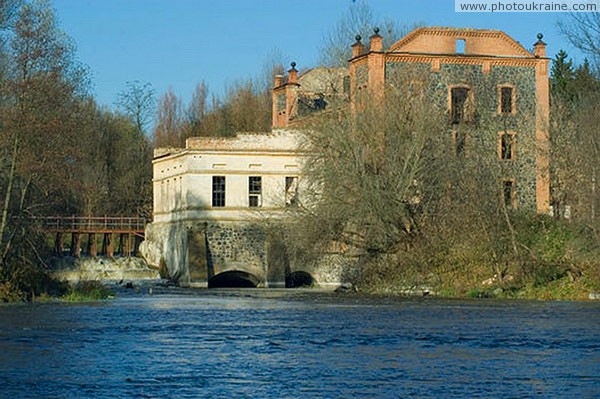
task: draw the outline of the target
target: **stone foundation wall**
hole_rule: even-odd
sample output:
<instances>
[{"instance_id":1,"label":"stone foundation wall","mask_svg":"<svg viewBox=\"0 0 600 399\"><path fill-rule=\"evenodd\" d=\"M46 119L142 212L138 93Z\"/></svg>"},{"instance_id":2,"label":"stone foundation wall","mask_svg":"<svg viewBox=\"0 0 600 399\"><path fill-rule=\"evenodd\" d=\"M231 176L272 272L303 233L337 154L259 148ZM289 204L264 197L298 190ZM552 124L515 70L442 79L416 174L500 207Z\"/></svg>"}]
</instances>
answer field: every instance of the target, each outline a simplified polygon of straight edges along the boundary
<instances>
[{"instance_id":1,"label":"stone foundation wall","mask_svg":"<svg viewBox=\"0 0 600 399\"><path fill-rule=\"evenodd\" d=\"M349 281L348 274L351 268L347 258L334 255L326 255L317 261L306 263L288 258L285 246L277 237L271 235L261 226L252 222L199 222L152 223L146 227L146 239L139 248L149 265L160 269L172 279L183 285L206 286L212 277L228 271L239 271L251 274L259 283L260 287L284 287L286 279L291 273L302 271L311 275L318 287L337 287L342 282Z\"/></svg>"}]
</instances>

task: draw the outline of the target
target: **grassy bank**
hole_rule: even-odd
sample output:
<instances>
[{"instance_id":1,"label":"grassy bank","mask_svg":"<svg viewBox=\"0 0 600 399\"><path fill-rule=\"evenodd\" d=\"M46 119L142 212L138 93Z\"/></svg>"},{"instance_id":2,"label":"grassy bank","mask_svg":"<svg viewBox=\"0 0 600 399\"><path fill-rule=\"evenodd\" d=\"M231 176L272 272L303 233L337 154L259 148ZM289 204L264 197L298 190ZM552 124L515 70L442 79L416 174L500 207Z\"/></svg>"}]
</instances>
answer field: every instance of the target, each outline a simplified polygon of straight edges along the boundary
<instances>
[{"instance_id":1,"label":"grassy bank","mask_svg":"<svg viewBox=\"0 0 600 399\"><path fill-rule=\"evenodd\" d=\"M87 281L72 285L66 282L57 281L46 272L42 270L28 269L9 280L0 281L0 302L54 301L83 302L103 300L113 298L115 295L113 291L98 281Z\"/></svg>"},{"instance_id":2,"label":"grassy bank","mask_svg":"<svg viewBox=\"0 0 600 399\"><path fill-rule=\"evenodd\" d=\"M515 219L514 241L492 237L487 239L481 234L470 235L466 232L458 238L436 237L418 240L410 247L396 254L374 257L366 260L361 274L355 282L362 291L378 294L404 295L425 290L441 297L460 298L491 298L553 300L588 300L590 293L600 292L600 247L594 232L585 226L557 221L545 216L525 217L521 216Z\"/></svg>"}]
</instances>

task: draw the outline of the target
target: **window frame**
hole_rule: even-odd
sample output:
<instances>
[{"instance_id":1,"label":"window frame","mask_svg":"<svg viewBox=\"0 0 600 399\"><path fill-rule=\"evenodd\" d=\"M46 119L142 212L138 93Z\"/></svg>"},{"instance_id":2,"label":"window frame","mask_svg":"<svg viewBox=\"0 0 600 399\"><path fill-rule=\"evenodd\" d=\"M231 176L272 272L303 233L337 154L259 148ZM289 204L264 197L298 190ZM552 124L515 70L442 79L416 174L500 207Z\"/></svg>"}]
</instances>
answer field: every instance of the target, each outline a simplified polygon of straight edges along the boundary
<instances>
[{"instance_id":1,"label":"window frame","mask_svg":"<svg viewBox=\"0 0 600 399\"><path fill-rule=\"evenodd\" d=\"M248 176L248 207L262 207L262 176Z\"/></svg>"},{"instance_id":2,"label":"window frame","mask_svg":"<svg viewBox=\"0 0 600 399\"><path fill-rule=\"evenodd\" d=\"M502 199L504 204L511 209L517 209L517 193L516 180L513 178L503 178L501 184L501 190ZM508 198L507 193L507 188L510 184L510 198Z\"/></svg>"},{"instance_id":3,"label":"window frame","mask_svg":"<svg viewBox=\"0 0 600 399\"><path fill-rule=\"evenodd\" d=\"M220 175L212 176L212 189L211 204L213 208L221 208L226 206L226 176ZM216 181L222 179L222 182Z\"/></svg>"},{"instance_id":4,"label":"window frame","mask_svg":"<svg viewBox=\"0 0 600 399\"><path fill-rule=\"evenodd\" d=\"M463 123L467 123L472 122L474 115L474 104L475 106L474 92L471 86L467 84L454 84L448 86L447 102L448 110L448 114L450 121L451 125L457 125ZM463 105L462 116L457 122L454 117L454 113L453 92L456 89L466 89L467 93L465 101Z\"/></svg>"},{"instance_id":5,"label":"window frame","mask_svg":"<svg viewBox=\"0 0 600 399\"><path fill-rule=\"evenodd\" d=\"M497 96L498 100L497 109L497 113L500 115L515 115L517 111L516 112L517 107L516 100L516 86L512 84L505 83L497 85ZM503 89L511 89L511 108L510 112L503 112L503 98L502 93Z\"/></svg>"},{"instance_id":6,"label":"window frame","mask_svg":"<svg viewBox=\"0 0 600 399\"><path fill-rule=\"evenodd\" d=\"M499 136L498 141L498 159L502 161L514 161L516 158L516 142L517 132L510 130L505 130L497 132ZM507 136L511 137L510 146L510 156L505 158L505 144L504 140Z\"/></svg>"},{"instance_id":7,"label":"window frame","mask_svg":"<svg viewBox=\"0 0 600 399\"><path fill-rule=\"evenodd\" d=\"M285 176L284 184L285 196L285 207L292 207L298 205L298 180L299 180L298 176Z\"/></svg>"}]
</instances>

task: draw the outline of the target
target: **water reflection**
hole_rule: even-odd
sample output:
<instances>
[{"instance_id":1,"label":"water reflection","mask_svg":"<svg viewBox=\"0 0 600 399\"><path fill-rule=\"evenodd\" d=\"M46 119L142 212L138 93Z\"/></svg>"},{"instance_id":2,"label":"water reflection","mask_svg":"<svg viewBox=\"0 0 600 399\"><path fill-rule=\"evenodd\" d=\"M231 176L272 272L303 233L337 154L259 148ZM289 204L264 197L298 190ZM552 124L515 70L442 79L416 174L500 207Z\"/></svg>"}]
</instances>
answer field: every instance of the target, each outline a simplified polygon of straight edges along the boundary
<instances>
[{"instance_id":1,"label":"water reflection","mask_svg":"<svg viewBox=\"0 0 600 399\"><path fill-rule=\"evenodd\" d=\"M37 397L77 398L84 397L135 398L149 397L210 398L253 397L261 398L404 397L599 397L600 367L598 335L600 328L600 304L594 303L405 300L278 290L219 290L211 291L155 290L155 295L124 293L117 300L98 304L49 304L0 307L0 384L3 396L14 398Z\"/></svg>"}]
</instances>

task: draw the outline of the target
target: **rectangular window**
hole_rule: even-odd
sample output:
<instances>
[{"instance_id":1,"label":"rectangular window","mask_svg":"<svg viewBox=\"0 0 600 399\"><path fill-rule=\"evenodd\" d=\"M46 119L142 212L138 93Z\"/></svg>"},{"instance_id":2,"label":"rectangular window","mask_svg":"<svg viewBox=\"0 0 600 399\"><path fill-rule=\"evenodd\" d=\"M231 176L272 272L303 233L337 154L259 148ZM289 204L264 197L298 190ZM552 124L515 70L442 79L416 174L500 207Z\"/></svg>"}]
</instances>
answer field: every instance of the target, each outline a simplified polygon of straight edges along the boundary
<instances>
[{"instance_id":1,"label":"rectangular window","mask_svg":"<svg viewBox=\"0 0 600 399\"><path fill-rule=\"evenodd\" d=\"M469 137L467 129L459 125L455 125L451 131L452 148L454 155L458 157L462 157L467 155L469 141Z\"/></svg>"},{"instance_id":2,"label":"rectangular window","mask_svg":"<svg viewBox=\"0 0 600 399\"><path fill-rule=\"evenodd\" d=\"M514 109L513 92L513 87L500 87L500 113L504 114L508 114L513 113Z\"/></svg>"},{"instance_id":3,"label":"rectangular window","mask_svg":"<svg viewBox=\"0 0 600 399\"><path fill-rule=\"evenodd\" d=\"M516 208L516 189L514 180L505 180L502 182L503 196L504 202L507 207L512 208Z\"/></svg>"},{"instance_id":4,"label":"rectangular window","mask_svg":"<svg viewBox=\"0 0 600 399\"><path fill-rule=\"evenodd\" d=\"M451 117L451 121L454 125L468 120L468 114L467 110L469 95L469 89L466 87L455 87L451 89L451 99L450 105Z\"/></svg>"},{"instance_id":5,"label":"rectangular window","mask_svg":"<svg viewBox=\"0 0 600 399\"><path fill-rule=\"evenodd\" d=\"M514 159L515 155L515 134L510 132L501 132L500 135L499 152L499 156L501 160L510 160Z\"/></svg>"},{"instance_id":6,"label":"rectangular window","mask_svg":"<svg viewBox=\"0 0 600 399\"><path fill-rule=\"evenodd\" d=\"M249 207L260 207L262 204L261 198L262 196L262 177L258 176L250 176L248 182L249 180Z\"/></svg>"},{"instance_id":7,"label":"rectangular window","mask_svg":"<svg viewBox=\"0 0 600 399\"><path fill-rule=\"evenodd\" d=\"M465 54L466 40L464 39L457 39L455 43L456 46L455 47L456 54Z\"/></svg>"},{"instance_id":8,"label":"rectangular window","mask_svg":"<svg viewBox=\"0 0 600 399\"><path fill-rule=\"evenodd\" d=\"M293 206L297 205L298 201L297 197L298 177L285 177L285 206Z\"/></svg>"},{"instance_id":9,"label":"rectangular window","mask_svg":"<svg viewBox=\"0 0 600 399\"><path fill-rule=\"evenodd\" d=\"M226 191L225 180L225 176L212 176L212 207L225 207L225 195Z\"/></svg>"}]
</instances>

